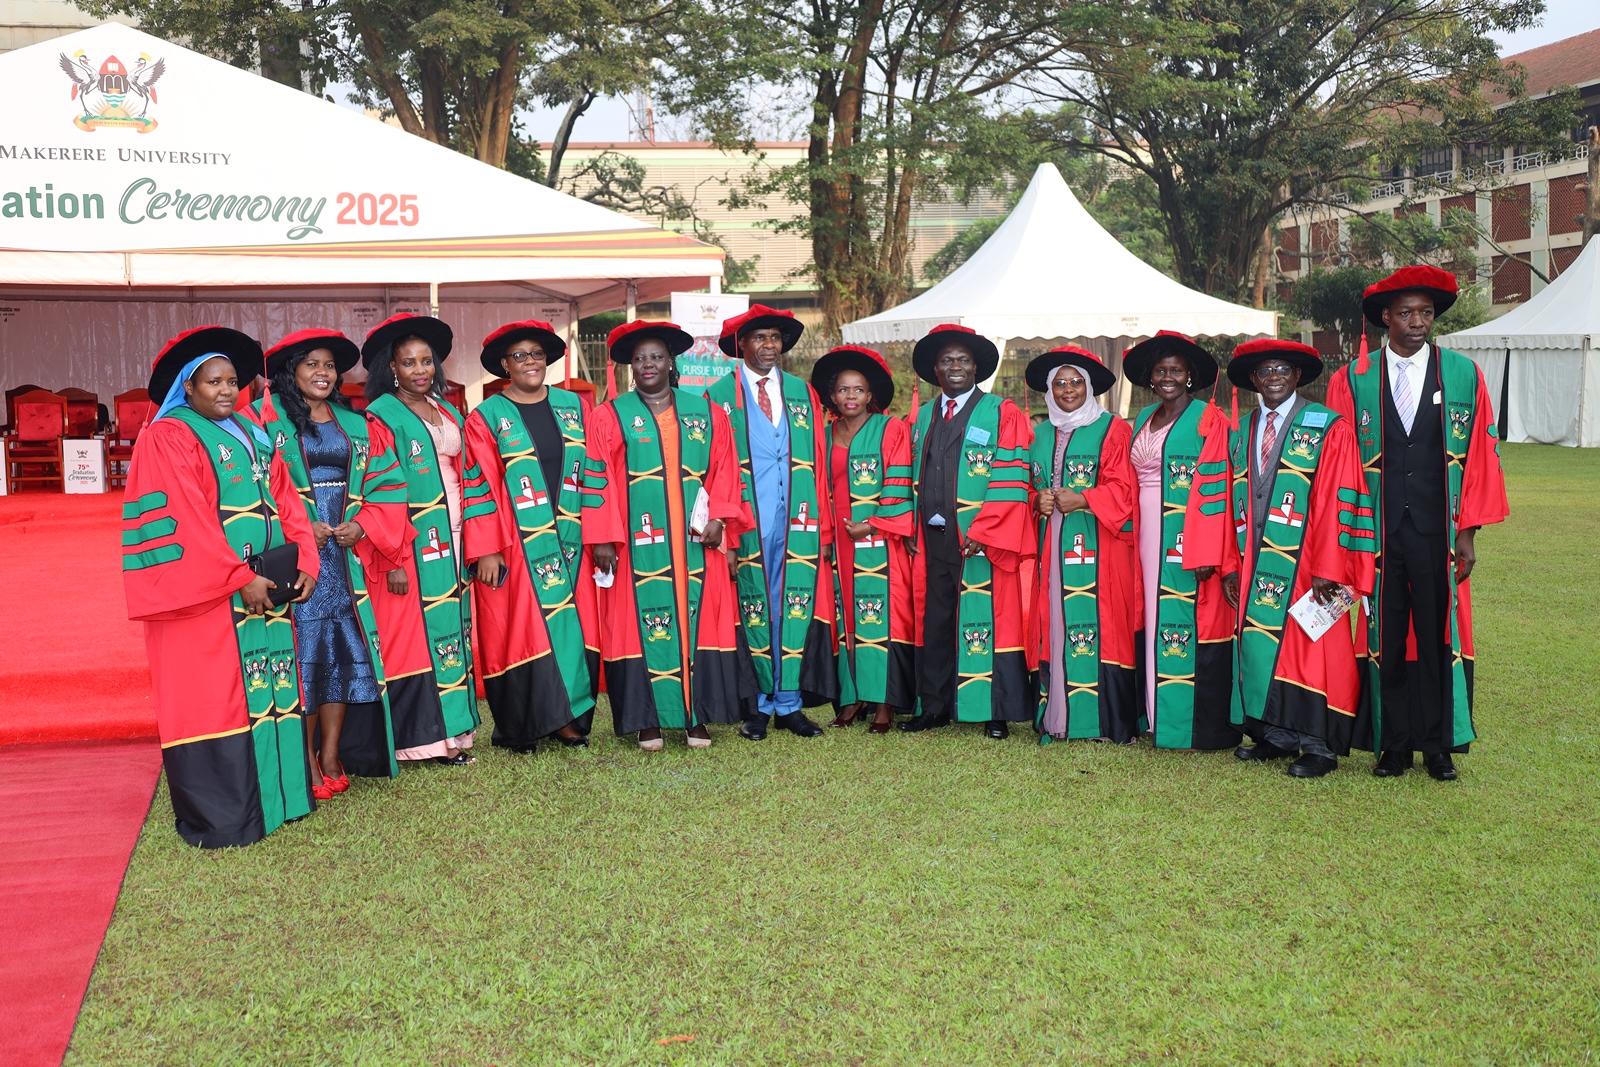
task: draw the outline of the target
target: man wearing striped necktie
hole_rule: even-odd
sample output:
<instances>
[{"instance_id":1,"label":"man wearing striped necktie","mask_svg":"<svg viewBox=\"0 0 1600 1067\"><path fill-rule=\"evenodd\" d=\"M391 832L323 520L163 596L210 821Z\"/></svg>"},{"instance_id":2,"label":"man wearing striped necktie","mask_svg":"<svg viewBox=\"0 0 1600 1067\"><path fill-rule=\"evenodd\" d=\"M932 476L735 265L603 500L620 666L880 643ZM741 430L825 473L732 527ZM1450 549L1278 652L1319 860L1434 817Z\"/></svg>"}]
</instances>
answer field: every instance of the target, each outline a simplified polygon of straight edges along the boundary
<instances>
[{"instance_id":1,"label":"man wearing striped necktie","mask_svg":"<svg viewBox=\"0 0 1600 1067\"><path fill-rule=\"evenodd\" d=\"M1427 342L1435 321L1457 298L1458 282L1451 273L1426 265L1402 268L1364 292L1363 311L1368 323L1389 333L1380 360L1361 357L1330 380L1327 405L1356 424L1368 489L1379 535L1378 582L1365 625L1366 658L1356 744L1381 753L1374 775L1387 778L1405 774L1419 749L1428 774L1441 782L1457 778L1452 752L1465 752L1476 735L1472 719L1473 645L1469 577L1475 564L1475 534L1478 526L1501 521L1508 512L1492 409L1482 373L1468 357Z\"/></svg>"}]
</instances>

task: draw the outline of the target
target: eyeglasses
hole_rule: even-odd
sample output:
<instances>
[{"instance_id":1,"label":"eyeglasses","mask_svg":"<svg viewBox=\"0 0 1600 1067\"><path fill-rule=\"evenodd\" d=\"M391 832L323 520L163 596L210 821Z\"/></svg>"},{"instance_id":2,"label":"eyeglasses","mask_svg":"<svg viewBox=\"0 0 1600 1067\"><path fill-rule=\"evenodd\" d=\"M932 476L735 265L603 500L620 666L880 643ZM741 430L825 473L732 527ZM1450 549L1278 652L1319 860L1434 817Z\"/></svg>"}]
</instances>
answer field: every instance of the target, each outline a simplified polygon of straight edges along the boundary
<instances>
[{"instance_id":1,"label":"eyeglasses","mask_svg":"<svg viewBox=\"0 0 1600 1067\"><path fill-rule=\"evenodd\" d=\"M548 363L548 355L541 351L518 351L507 353L505 358L509 359L513 364L521 365L533 362Z\"/></svg>"},{"instance_id":2,"label":"eyeglasses","mask_svg":"<svg viewBox=\"0 0 1600 1067\"><path fill-rule=\"evenodd\" d=\"M1288 378L1293 374L1296 368L1285 364L1269 364L1259 366L1250 373L1252 377L1261 379L1280 378Z\"/></svg>"}]
</instances>

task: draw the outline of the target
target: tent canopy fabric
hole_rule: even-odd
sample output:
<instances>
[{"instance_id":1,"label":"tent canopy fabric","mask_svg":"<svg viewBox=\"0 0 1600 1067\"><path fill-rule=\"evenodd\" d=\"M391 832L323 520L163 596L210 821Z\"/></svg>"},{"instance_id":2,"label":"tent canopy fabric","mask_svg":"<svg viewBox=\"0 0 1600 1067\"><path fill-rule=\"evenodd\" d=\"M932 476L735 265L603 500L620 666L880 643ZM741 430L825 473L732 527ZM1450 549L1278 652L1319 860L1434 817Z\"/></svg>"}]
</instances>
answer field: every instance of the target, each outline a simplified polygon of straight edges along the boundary
<instances>
[{"instance_id":1,"label":"tent canopy fabric","mask_svg":"<svg viewBox=\"0 0 1600 1067\"><path fill-rule=\"evenodd\" d=\"M1144 337L1166 328L1194 336L1275 334L1277 313L1238 305L1187 288L1139 259L1094 220L1079 202L1053 164L1041 164L1022 198L999 228L962 266L929 290L903 304L843 326L843 337L847 343L868 344L915 340L940 323L962 324L992 338L1027 339Z\"/></svg>"},{"instance_id":2,"label":"tent canopy fabric","mask_svg":"<svg viewBox=\"0 0 1600 1067\"><path fill-rule=\"evenodd\" d=\"M1600 362L1594 351L1600 336L1600 241L1591 241L1568 269L1527 302L1488 323L1436 338L1441 346L1461 351L1480 364L1507 441L1600 448Z\"/></svg>"},{"instance_id":3,"label":"tent canopy fabric","mask_svg":"<svg viewBox=\"0 0 1600 1067\"><path fill-rule=\"evenodd\" d=\"M615 308L618 280L670 280L661 290L700 288L722 273L723 251L518 177L342 107L121 25L108 24L0 55L0 92L13 101L0 151L0 281L16 286L289 286L533 282L549 293L585 300L602 292Z\"/></svg>"}]
</instances>

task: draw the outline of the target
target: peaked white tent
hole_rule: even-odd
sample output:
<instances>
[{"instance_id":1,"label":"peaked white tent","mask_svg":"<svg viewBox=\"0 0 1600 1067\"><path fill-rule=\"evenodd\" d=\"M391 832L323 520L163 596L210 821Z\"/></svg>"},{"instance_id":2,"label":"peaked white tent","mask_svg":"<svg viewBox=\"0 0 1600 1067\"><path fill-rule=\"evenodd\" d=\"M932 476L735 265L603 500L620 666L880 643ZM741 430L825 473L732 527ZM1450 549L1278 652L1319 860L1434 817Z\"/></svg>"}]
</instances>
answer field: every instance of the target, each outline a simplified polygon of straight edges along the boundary
<instances>
[{"instance_id":1,"label":"peaked white tent","mask_svg":"<svg viewBox=\"0 0 1600 1067\"><path fill-rule=\"evenodd\" d=\"M1482 368L1504 435L1504 440L1600 448L1600 359L1594 351L1600 342L1600 241L1592 241L1566 270L1532 299L1488 323L1436 339L1441 346L1458 350L1475 360Z\"/></svg>"},{"instance_id":2,"label":"peaked white tent","mask_svg":"<svg viewBox=\"0 0 1600 1067\"><path fill-rule=\"evenodd\" d=\"M0 280L11 308L0 341L0 377L8 387L30 378L50 387L81 385L119 388L140 382L156 347L178 328L220 320L271 341L300 325L326 325L358 333L393 312L444 306L460 337L451 377L471 383L478 378L475 341L507 319L540 317L573 327L580 315L704 286L722 275L722 251L517 177L354 112L122 25L112 23L0 55L0 96L13 101L0 134Z\"/></svg>"},{"instance_id":3,"label":"peaked white tent","mask_svg":"<svg viewBox=\"0 0 1600 1067\"><path fill-rule=\"evenodd\" d=\"M1192 335L1268 335L1276 332L1276 313L1225 302L1181 285L1130 253L1083 208L1053 164L1038 167L1023 197L1003 223L973 256L944 280L908 302L842 327L846 342L864 344L916 340L940 323L963 324L1001 343L1030 339L1099 342L1088 346L1115 368L1123 348L1164 328ZM1125 392L1119 386L1117 400L1125 405Z\"/></svg>"}]
</instances>

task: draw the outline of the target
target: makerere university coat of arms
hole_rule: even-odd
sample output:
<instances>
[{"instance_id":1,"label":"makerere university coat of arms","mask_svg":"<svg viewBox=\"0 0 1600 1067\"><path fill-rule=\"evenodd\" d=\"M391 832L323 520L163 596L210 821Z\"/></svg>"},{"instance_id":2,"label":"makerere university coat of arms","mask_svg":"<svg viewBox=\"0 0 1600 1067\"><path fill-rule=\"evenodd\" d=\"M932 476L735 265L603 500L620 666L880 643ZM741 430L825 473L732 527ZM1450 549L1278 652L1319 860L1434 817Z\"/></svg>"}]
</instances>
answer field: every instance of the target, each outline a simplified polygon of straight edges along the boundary
<instances>
[{"instance_id":1,"label":"makerere university coat of arms","mask_svg":"<svg viewBox=\"0 0 1600 1067\"><path fill-rule=\"evenodd\" d=\"M71 95L84 111L72 120L82 131L93 132L100 127L131 128L145 134L155 129L158 123L147 115L149 106L158 101L155 85L165 71L164 60L140 53L133 70L129 71L116 56L108 56L96 71L85 51L79 49L70 59L62 52L58 64L72 82Z\"/></svg>"}]
</instances>

